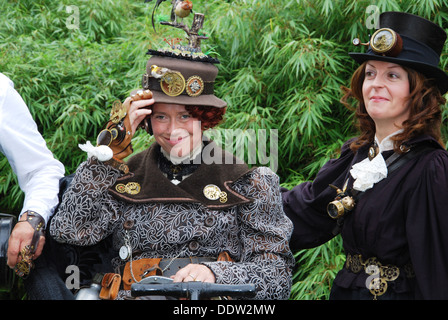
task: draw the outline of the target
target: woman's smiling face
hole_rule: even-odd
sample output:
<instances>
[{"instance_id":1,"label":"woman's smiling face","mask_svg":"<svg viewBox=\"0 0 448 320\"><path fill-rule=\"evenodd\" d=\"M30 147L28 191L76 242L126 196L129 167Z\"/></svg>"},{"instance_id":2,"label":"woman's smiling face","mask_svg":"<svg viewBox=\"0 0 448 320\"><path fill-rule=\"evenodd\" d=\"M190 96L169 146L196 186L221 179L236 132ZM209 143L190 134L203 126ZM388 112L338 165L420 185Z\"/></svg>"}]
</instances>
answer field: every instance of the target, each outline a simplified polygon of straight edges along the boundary
<instances>
[{"instance_id":1,"label":"woman's smiling face","mask_svg":"<svg viewBox=\"0 0 448 320\"><path fill-rule=\"evenodd\" d=\"M155 103L152 108L151 123L154 138L165 151L171 155L177 157L183 157L189 154L194 148L200 144L202 140L201 123L198 119L194 118L189 114L184 105L159 103Z\"/></svg>"},{"instance_id":2,"label":"woman's smiling face","mask_svg":"<svg viewBox=\"0 0 448 320\"><path fill-rule=\"evenodd\" d=\"M410 91L408 75L407 71L399 65L394 63L372 60L367 62L365 69L365 76L362 89L364 102L367 112L374 121L376 125L394 125L401 128L403 121L407 120L409 116L409 102Z\"/></svg>"}]
</instances>

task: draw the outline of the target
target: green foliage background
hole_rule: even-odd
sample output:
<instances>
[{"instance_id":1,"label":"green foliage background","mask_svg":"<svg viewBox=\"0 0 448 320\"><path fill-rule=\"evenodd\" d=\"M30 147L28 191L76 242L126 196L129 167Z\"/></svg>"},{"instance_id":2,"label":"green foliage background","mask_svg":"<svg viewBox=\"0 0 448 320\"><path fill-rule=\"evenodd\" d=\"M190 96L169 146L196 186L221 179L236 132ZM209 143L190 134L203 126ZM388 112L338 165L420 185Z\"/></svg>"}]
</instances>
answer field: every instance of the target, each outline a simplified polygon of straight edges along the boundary
<instances>
[{"instance_id":1,"label":"green foliage background","mask_svg":"<svg viewBox=\"0 0 448 320\"><path fill-rule=\"evenodd\" d=\"M194 0L194 11L206 14L204 32L211 38L203 43L203 52L209 52L221 60L216 94L228 102L227 120L220 128L242 129L243 133L261 129L278 129L278 173L284 186L290 188L304 181L312 180L321 166L332 157L336 157L343 142L356 134L352 121L352 113L339 103L341 85L347 85L356 65L348 57L347 52L363 50L352 46L351 41L355 36L366 42L371 31L366 28L366 19L372 14L365 9L370 5L376 5L381 11L396 10L418 14L448 28L448 0L386 0L372 1L336 0L239 0L235 1L213 0ZM88 140L92 142L107 119L111 104L115 99L124 100L133 89L140 87L141 76L145 71L147 47L157 48L165 44L164 37L185 37L182 31L158 25L156 34L151 26L151 14L154 3L146 3L142 0L2 0L0 4L0 70L14 81L16 88L28 105L51 151L66 167L67 174L73 172L86 155L76 146ZM339 237L322 246L296 253L298 266L291 299L326 299L334 276L344 261ZM0 157L0 211L16 213L20 210L23 195L5 157ZM151 137L142 131L134 137L134 146L137 152L151 144ZM79 28L71 29L66 26L75 23L70 5L79 9ZM170 0L160 6L158 14L169 14ZM238 150L245 142L244 133L233 143ZM441 59L441 66L447 69L447 49ZM444 106L444 118L448 118L448 108ZM448 138L448 128L444 125L444 136Z\"/></svg>"}]
</instances>

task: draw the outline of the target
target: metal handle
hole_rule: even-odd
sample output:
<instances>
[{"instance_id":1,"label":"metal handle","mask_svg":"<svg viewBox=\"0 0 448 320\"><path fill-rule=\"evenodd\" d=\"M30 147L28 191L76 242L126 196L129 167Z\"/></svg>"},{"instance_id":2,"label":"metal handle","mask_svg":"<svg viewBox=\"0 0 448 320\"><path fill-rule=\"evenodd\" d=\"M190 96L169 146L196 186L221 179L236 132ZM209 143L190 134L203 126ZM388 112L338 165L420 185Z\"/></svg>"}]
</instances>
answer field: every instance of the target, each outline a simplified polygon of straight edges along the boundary
<instances>
[{"instance_id":1,"label":"metal handle","mask_svg":"<svg viewBox=\"0 0 448 320\"><path fill-rule=\"evenodd\" d=\"M131 295L134 297L152 295L160 295L178 297L190 298L190 300L198 300L206 298L221 296L240 297L254 297L256 293L255 289L255 285L251 284L235 285L218 284L195 281L196 282L185 282L150 284L146 283L135 283L131 285Z\"/></svg>"}]
</instances>

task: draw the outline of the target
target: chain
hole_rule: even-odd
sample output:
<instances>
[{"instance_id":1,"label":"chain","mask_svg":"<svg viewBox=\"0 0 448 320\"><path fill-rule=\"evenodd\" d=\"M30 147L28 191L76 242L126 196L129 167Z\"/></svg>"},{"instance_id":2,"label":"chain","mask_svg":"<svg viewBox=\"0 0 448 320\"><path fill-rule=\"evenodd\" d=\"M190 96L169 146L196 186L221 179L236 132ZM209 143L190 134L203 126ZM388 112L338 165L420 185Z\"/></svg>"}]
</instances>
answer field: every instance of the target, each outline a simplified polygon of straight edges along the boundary
<instances>
[{"instance_id":1,"label":"chain","mask_svg":"<svg viewBox=\"0 0 448 320\"><path fill-rule=\"evenodd\" d=\"M162 273L165 272L174 261L176 259L182 254L185 252L185 247L181 250L180 250L178 254L170 260L170 261L167 265L162 271Z\"/></svg>"}]
</instances>

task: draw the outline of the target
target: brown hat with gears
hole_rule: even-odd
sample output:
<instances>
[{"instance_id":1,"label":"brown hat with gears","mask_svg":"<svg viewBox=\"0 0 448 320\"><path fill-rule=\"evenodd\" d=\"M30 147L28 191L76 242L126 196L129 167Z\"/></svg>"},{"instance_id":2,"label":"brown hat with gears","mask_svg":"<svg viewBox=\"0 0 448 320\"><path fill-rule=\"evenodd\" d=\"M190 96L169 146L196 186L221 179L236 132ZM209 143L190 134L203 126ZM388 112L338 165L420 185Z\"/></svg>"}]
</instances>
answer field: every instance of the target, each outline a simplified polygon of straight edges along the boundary
<instances>
[{"instance_id":1,"label":"brown hat with gears","mask_svg":"<svg viewBox=\"0 0 448 320\"><path fill-rule=\"evenodd\" d=\"M146 72L142 78L142 84L143 90L151 90L154 99L156 103L164 103L199 106L209 106L219 108L223 108L227 106L226 102L220 99L214 95L215 80L218 73L218 68L214 65L220 62L218 60L202 53L200 46L202 40L208 38L198 33L203 25L204 15L200 13L195 13L191 27L184 24L183 19L190 14L192 7L191 1L185 0L172 1L171 21L162 21L161 24L170 26L181 29L187 33L188 44L184 45L178 43L181 39L178 38L167 42L170 46L168 48L156 50L149 49L147 54L152 55L147 63ZM154 9L163 1L158 1Z\"/></svg>"}]
</instances>

